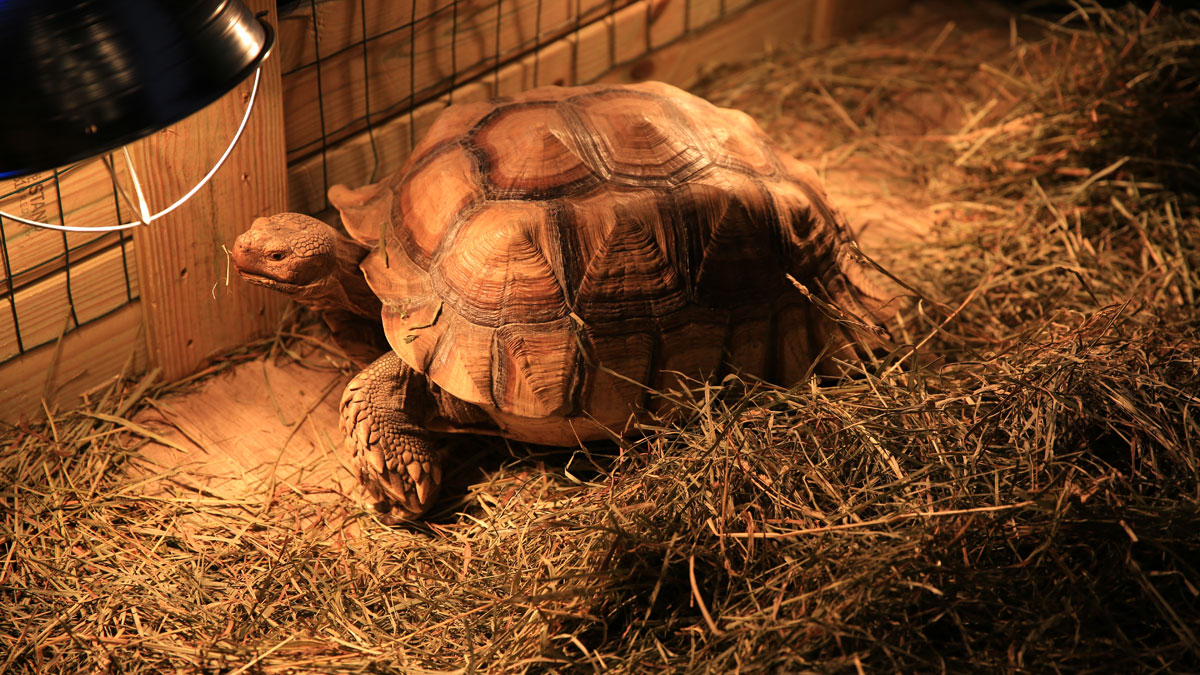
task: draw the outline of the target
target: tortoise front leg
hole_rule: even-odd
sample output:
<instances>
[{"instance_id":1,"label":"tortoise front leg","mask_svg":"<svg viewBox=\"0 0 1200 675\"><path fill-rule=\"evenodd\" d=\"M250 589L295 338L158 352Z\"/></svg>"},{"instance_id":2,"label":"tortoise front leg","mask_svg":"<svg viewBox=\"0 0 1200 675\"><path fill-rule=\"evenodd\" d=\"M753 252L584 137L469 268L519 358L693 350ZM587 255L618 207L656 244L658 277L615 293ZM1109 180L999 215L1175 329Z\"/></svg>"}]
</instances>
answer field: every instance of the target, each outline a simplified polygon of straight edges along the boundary
<instances>
[{"instance_id":1,"label":"tortoise front leg","mask_svg":"<svg viewBox=\"0 0 1200 675\"><path fill-rule=\"evenodd\" d=\"M360 480L374 501L375 509L386 516L389 522L417 518L429 509L440 490L442 477L441 454L435 446L432 434L419 425L428 416L426 412L432 404L424 376L412 370L393 352L389 351L356 376L347 386L340 404L342 430L354 458Z\"/></svg>"}]
</instances>

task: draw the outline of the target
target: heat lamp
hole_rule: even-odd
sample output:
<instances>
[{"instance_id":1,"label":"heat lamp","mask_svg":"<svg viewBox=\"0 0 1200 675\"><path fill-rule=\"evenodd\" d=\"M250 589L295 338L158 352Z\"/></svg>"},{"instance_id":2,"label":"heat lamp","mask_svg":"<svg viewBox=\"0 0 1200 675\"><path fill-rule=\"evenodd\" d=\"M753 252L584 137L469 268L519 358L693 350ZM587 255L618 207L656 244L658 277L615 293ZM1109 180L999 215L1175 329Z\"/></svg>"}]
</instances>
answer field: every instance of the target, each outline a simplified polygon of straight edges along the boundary
<instances>
[{"instance_id":1,"label":"heat lamp","mask_svg":"<svg viewBox=\"0 0 1200 675\"><path fill-rule=\"evenodd\" d=\"M146 225L179 207L207 183L228 157L244 131L257 96L262 64L275 41L272 27L257 18L240 0L0 0L0 45L4 45L6 63L0 71L0 169L0 180L65 166L60 174L97 159L104 162L117 186L139 215L135 222L99 227L74 227L34 221L4 212L0 215L32 226L71 231L107 231ZM245 113L228 147L201 181L170 206L156 213L151 212L125 146L183 119L219 99L253 73L254 81ZM118 149L127 166L134 195L127 194L117 179L112 157Z\"/></svg>"}]
</instances>

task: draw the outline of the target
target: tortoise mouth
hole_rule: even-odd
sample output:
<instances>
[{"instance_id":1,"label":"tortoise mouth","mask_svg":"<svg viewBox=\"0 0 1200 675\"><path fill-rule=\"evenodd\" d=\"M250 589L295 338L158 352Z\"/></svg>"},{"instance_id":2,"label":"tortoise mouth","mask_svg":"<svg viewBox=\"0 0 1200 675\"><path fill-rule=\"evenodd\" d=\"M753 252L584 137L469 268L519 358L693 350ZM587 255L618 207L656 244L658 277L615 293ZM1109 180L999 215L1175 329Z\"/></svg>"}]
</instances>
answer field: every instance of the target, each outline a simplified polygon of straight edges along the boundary
<instances>
[{"instance_id":1,"label":"tortoise mouth","mask_svg":"<svg viewBox=\"0 0 1200 675\"><path fill-rule=\"evenodd\" d=\"M289 294L295 293L300 291L302 287L298 284L282 281L273 277L258 273L238 270L240 276L249 282L276 291Z\"/></svg>"}]
</instances>

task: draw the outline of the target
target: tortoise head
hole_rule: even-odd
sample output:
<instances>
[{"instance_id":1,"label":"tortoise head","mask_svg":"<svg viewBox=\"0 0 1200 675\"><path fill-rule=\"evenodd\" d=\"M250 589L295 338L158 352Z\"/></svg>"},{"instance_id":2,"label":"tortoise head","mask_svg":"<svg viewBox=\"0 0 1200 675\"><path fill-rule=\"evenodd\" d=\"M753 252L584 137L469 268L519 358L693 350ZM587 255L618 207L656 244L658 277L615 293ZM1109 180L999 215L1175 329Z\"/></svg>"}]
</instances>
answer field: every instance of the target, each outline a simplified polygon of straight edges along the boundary
<instances>
[{"instance_id":1,"label":"tortoise head","mask_svg":"<svg viewBox=\"0 0 1200 675\"><path fill-rule=\"evenodd\" d=\"M339 234L332 228L317 219L297 213L281 213L269 217L256 219L249 230L237 237L231 252L232 261L240 276L252 283L291 295L302 293L307 289L324 284L338 270Z\"/></svg>"},{"instance_id":2,"label":"tortoise head","mask_svg":"<svg viewBox=\"0 0 1200 675\"><path fill-rule=\"evenodd\" d=\"M343 310L377 321L380 315L380 304L360 270L359 264L368 253L368 249L317 219L297 213L283 213L254 220L250 229L238 237L231 252L232 261L240 276L252 283L287 294L295 301L316 311Z\"/></svg>"}]
</instances>

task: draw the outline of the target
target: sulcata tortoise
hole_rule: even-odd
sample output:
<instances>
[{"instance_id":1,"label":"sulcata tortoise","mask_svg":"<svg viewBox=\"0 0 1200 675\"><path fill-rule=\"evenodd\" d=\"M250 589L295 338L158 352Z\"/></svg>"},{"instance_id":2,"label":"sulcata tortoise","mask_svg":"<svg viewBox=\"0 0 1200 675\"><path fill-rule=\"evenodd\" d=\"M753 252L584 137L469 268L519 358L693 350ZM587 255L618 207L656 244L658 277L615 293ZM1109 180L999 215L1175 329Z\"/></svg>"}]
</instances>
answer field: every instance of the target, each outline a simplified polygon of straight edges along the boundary
<instances>
[{"instance_id":1,"label":"sulcata tortoise","mask_svg":"<svg viewBox=\"0 0 1200 675\"><path fill-rule=\"evenodd\" d=\"M732 372L788 385L857 353L857 343L840 322L814 306L813 295L865 326L878 324L881 302L848 251L849 234L812 170L775 146L745 113L720 108L667 84L649 82L624 86L544 87L503 99L448 106L400 170L380 183L356 189L332 186L328 199L340 212L348 237L308 216L288 212L257 220L235 243L232 258L242 277L325 313L336 333L359 322L381 322L390 349L350 381L341 402L342 425L362 482L379 510L393 520L418 517L432 505L443 477L438 435L447 432L498 434L525 442L566 446L624 434L635 414L663 406L655 391L667 391L685 378L711 379Z\"/></svg>"}]
</instances>

